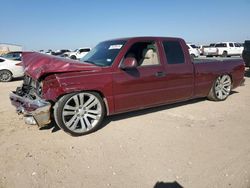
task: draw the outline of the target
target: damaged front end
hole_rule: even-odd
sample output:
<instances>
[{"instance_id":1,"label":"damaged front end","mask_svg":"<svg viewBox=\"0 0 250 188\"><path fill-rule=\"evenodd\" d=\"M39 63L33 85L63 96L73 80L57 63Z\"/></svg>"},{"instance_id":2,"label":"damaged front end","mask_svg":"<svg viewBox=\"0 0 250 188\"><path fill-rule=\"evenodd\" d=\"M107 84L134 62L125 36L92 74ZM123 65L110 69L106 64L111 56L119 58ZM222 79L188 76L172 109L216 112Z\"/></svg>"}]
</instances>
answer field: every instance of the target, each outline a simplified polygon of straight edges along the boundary
<instances>
[{"instance_id":1,"label":"damaged front end","mask_svg":"<svg viewBox=\"0 0 250 188\"><path fill-rule=\"evenodd\" d=\"M24 115L25 121L25 123L30 124L36 124L40 127L41 127L45 126L51 122L50 114L51 104L50 102L44 100L40 97L42 89L42 84L39 82L34 80L30 77L25 75L24 80L22 87L18 87L15 92L14 90L10 95L11 104L16 107L16 110L18 114L20 114Z\"/></svg>"}]
</instances>

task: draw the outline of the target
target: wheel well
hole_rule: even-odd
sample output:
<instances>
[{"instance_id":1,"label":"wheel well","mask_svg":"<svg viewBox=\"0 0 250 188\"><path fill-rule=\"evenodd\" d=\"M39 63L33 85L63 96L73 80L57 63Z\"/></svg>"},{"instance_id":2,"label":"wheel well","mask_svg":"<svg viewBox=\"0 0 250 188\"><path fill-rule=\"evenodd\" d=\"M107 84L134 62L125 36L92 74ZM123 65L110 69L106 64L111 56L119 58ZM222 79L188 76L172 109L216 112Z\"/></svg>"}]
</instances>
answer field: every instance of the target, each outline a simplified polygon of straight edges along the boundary
<instances>
[{"instance_id":1,"label":"wheel well","mask_svg":"<svg viewBox=\"0 0 250 188\"><path fill-rule=\"evenodd\" d=\"M232 85L233 85L233 79L231 74L229 73L225 73L223 74L219 74L221 75L217 76L214 82L215 83L217 78L224 75L228 75L230 77Z\"/></svg>"},{"instance_id":2,"label":"wheel well","mask_svg":"<svg viewBox=\"0 0 250 188\"><path fill-rule=\"evenodd\" d=\"M103 100L105 108L106 115L109 115L109 108L107 100L103 93L97 90L84 90L83 93L84 91L89 92L94 92L99 94Z\"/></svg>"},{"instance_id":3,"label":"wheel well","mask_svg":"<svg viewBox=\"0 0 250 188\"><path fill-rule=\"evenodd\" d=\"M10 70L6 69L2 69L1 71L0 69L0 73L2 71L7 71L11 73L12 76L13 74Z\"/></svg>"},{"instance_id":4,"label":"wheel well","mask_svg":"<svg viewBox=\"0 0 250 188\"><path fill-rule=\"evenodd\" d=\"M93 92L98 93L103 100L106 112L106 115L109 115L109 108L107 100L103 93L97 90L80 90L78 91L74 91L67 93L65 93L57 97L57 99L54 103L53 101L54 104L62 97L67 94L73 93L88 92Z\"/></svg>"},{"instance_id":5,"label":"wheel well","mask_svg":"<svg viewBox=\"0 0 250 188\"><path fill-rule=\"evenodd\" d=\"M218 77L225 75L227 75L231 78L231 82L233 86L233 79L231 74L229 73L223 73L225 74L220 74L216 76L214 80L212 82L212 86L211 84L210 91L211 89L215 83Z\"/></svg>"},{"instance_id":6,"label":"wheel well","mask_svg":"<svg viewBox=\"0 0 250 188\"><path fill-rule=\"evenodd\" d=\"M231 80L231 84L233 87L233 79L231 74L229 73L227 74L230 76Z\"/></svg>"}]
</instances>

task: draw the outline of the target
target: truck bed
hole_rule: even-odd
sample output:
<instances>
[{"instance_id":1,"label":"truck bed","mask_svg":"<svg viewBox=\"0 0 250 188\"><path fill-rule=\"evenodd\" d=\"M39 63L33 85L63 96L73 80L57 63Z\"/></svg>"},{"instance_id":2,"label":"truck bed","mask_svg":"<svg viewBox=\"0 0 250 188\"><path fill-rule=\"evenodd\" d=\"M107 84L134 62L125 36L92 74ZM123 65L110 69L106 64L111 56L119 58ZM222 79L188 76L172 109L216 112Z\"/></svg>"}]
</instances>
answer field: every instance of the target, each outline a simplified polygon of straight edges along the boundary
<instances>
[{"instance_id":1,"label":"truck bed","mask_svg":"<svg viewBox=\"0 0 250 188\"><path fill-rule=\"evenodd\" d=\"M244 67L243 63L244 63L242 59L238 58L239 59L216 59L218 60L212 59L198 59L194 61L193 61L195 72L195 97L200 97L206 95L206 93L208 94L212 84L215 79L219 76L223 74L227 74L231 76L233 83L232 88L235 88L240 85L244 77Z\"/></svg>"}]
</instances>

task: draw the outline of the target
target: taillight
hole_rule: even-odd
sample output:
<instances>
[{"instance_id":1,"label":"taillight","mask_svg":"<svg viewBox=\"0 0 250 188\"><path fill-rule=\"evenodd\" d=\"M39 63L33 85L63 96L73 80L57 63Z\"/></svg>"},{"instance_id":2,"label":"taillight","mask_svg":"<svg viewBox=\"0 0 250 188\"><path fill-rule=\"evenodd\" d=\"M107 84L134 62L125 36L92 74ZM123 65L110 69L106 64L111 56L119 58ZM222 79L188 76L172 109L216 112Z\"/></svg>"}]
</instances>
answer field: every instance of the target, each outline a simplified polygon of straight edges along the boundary
<instances>
[{"instance_id":1,"label":"taillight","mask_svg":"<svg viewBox=\"0 0 250 188\"><path fill-rule=\"evenodd\" d=\"M23 63L21 62L14 65L18 66L23 66Z\"/></svg>"}]
</instances>

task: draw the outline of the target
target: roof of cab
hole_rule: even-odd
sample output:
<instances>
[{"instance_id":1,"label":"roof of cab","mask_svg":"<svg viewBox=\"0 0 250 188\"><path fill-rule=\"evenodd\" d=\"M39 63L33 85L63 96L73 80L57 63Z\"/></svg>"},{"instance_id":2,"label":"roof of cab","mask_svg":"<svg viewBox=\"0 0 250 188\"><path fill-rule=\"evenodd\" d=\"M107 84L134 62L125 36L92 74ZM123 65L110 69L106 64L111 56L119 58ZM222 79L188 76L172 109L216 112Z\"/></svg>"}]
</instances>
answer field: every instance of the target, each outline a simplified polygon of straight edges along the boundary
<instances>
[{"instance_id":1,"label":"roof of cab","mask_svg":"<svg viewBox=\"0 0 250 188\"><path fill-rule=\"evenodd\" d=\"M146 40L164 40L168 39L175 40L183 40L183 39L175 37L168 37L152 36L140 36L138 37L131 37L119 38L108 40L107 41L123 40L127 41L132 40L139 40L137 39Z\"/></svg>"}]
</instances>

